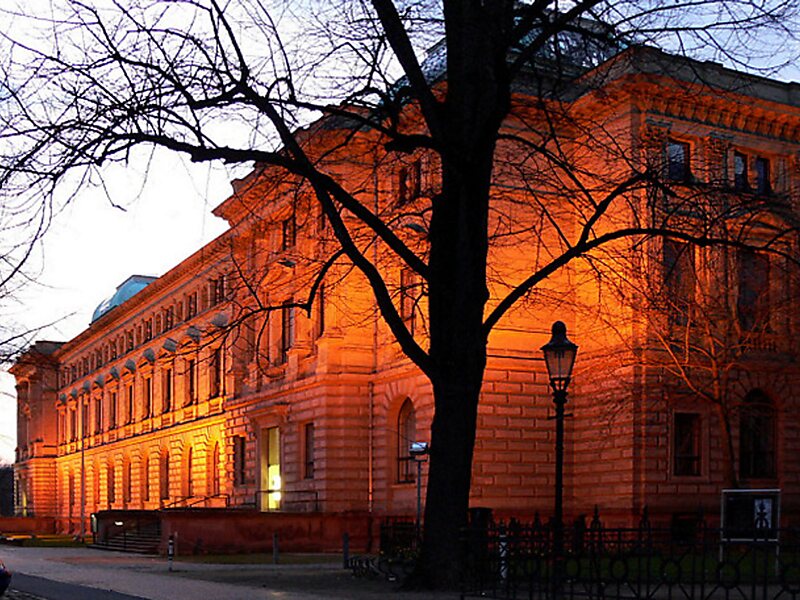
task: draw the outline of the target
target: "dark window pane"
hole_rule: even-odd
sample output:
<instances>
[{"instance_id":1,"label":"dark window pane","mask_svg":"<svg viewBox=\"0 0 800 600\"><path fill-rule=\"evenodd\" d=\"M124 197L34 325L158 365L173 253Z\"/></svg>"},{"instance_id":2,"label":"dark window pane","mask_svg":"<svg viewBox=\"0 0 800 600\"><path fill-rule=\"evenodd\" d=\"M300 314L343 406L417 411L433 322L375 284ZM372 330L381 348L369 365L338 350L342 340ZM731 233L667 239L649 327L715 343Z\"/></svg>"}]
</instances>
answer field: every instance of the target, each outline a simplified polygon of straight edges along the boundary
<instances>
[{"instance_id":1,"label":"dark window pane","mask_svg":"<svg viewBox=\"0 0 800 600\"><path fill-rule=\"evenodd\" d=\"M690 149L687 143L670 140L667 146L667 157L668 165L667 174L669 180L676 181L688 181L690 172Z\"/></svg>"},{"instance_id":2,"label":"dark window pane","mask_svg":"<svg viewBox=\"0 0 800 600\"><path fill-rule=\"evenodd\" d=\"M743 153L736 152L734 155L734 188L738 191L746 191L749 187L747 169L747 158Z\"/></svg>"},{"instance_id":3,"label":"dark window pane","mask_svg":"<svg viewBox=\"0 0 800 600\"><path fill-rule=\"evenodd\" d=\"M775 424L775 411L770 399L760 391L756 390L747 395L742 406L740 418L740 475L743 479L754 478L770 478L775 476L775 445L776 439Z\"/></svg>"},{"instance_id":4,"label":"dark window pane","mask_svg":"<svg viewBox=\"0 0 800 600\"><path fill-rule=\"evenodd\" d=\"M701 457L701 419L698 413L675 413L673 426L673 473L677 476L695 476L700 475Z\"/></svg>"},{"instance_id":5,"label":"dark window pane","mask_svg":"<svg viewBox=\"0 0 800 600\"><path fill-rule=\"evenodd\" d=\"M756 192L759 194L768 194L771 192L770 177L770 164L768 159L759 157L755 162L756 188Z\"/></svg>"}]
</instances>

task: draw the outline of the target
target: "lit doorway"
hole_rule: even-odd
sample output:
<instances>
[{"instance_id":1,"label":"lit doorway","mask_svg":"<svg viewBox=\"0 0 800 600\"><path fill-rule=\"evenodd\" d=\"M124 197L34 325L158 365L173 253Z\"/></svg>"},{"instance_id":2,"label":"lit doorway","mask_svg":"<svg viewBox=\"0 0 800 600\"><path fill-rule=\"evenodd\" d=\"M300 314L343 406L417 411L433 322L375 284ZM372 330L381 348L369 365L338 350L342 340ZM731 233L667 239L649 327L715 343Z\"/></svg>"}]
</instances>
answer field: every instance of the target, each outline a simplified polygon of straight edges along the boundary
<instances>
[{"instance_id":1,"label":"lit doorway","mask_svg":"<svg viewBox=\"0 0 800 600\"><path fill-rule=\"evenodd\" d=\"M260 481L259 506L260 510L280 510L281 496L280 438L278 426L261 429L260 442Z\"/></svg>"}]
</instances>

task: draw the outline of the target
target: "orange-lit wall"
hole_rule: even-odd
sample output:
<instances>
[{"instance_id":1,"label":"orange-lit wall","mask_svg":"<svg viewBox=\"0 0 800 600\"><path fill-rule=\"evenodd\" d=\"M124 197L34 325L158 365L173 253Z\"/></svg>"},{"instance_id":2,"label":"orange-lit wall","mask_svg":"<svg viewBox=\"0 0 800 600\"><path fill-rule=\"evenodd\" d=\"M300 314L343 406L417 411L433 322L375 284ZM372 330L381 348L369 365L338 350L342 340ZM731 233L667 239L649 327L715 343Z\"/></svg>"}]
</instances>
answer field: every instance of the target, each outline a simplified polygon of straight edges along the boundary
<instances>
[{"instance_id":1,"label":"orange-lit wall","mask_svg":"<svg viewBox=\"0 0 800 600\"><path fill-rule=\"evenodd\" d=\"M268 170L258 170L233 184L235 193L216 210L232 228L129 300L96 320L83 334L44 355L32 348L13 369L20 386L20 439L15 479L27 492L17 511L56 518L60 530L78 532L83 495L85 516L103 509L155 509L173 506L270 508L269 430L279 431L280 497L274 507L287 512L414 514L417 484L398 478L398 445L398 417L406 398L414 405L417 440L427 441L434 407L430 384L402 353L379 317L365 279L341 260L325 276L324 330L320 332L320 300L316 298L309 315L297 308L288 326L279 305L287 300L304 301L320 263L336 247L307 190ZM479 411L471 502L506 515L548 516L553 499L554 431L551 396L540 353L554 319L564 320L581 351L570 391L565 474L566 515L590 514L596 504L609 520L631 522L647 507L663 518L697 509L716 510L724 480L717 420L711 409L671 395L671 383L647 352L651 332L635 290L661 274L656 244L652 239L632 249L628 241L613 242L593 263L581 257L546 280L499 323L489 337L489 357ZM800 120L799 108L758 101L762 121L725 121L718 115L746 110L736 99L686 94L642 76L609 83L604 94L587 94L576 102L576 112L593 117L591 133L570 134L568 154L590 173L581 183L602 191L634 164L643 165L671 136L691 142L697 150L696 176L708 180L734 147L770 154L776 165L775 186L797 203L800 171L799 144L763 129L769 120ZM756 356L742 371L740 393L759 388L774 398L778 409L778 471L775 478L748 484L783 488L787 518L800 511L800 464L791 458L799 449L797 339L788 336L777 371ZM364 133L327 157L326 170L361 191L359 199L382 215L398 216L397 236L424 254L425 236L402 224L417 224L414 205L397 208L394 167L376 160L374 134ZM564 240L551 232L505 242L499 237L491 248L490 311L512 286L564 246ZM703 413L701 473L691 477L671 475L672 413L683 406ZM493 229L530 217L533 206L517 202L526 193L512 171L498 170ZM371 234L354 225L354 240L383 271L391 295L400 304L400 266ZM576 235L586 217L554 176L540 194L564 220L566 235ZM637 188L598 221L595 236L631 223L648 198ZM342 131L310 127L303 142L316 152L331 147ZM424 300L415 316L415 338L425 347ZM133 385L134 415L128 420L126 389ZM171 406L165 403L166 369L171 369ZM514 114L532 116L522 97ZM287 240L286 220L293 220L298 230ZM114 425L108 405L114 394L117 401ZM313 423L313 446L307 450L308 425ZM719 154L718 139L727 139L726 153ZM224 295L217 294L219 278L224 277ZM281 343L287 328L293 343ZM151 409L145 409L149 379Z\"/></svg>"}]
</instances>

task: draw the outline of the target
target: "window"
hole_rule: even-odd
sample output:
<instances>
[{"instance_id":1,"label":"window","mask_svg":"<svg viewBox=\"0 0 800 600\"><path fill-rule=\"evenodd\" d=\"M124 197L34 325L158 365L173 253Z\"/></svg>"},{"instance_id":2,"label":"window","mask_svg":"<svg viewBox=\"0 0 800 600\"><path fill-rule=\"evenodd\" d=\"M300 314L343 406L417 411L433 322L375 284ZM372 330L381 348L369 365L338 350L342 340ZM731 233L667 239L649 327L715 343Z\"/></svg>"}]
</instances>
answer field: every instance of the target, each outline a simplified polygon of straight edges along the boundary
<instances>
[{"instance_id":1,"label":"window","mask_svg":"<svg viewBox=\"0 0 800 600\"><path fill-rule=\"evenodd\" d=\"M291 306L291 301L285 301L281 310L281 334L279 342L279 357L280 363L285 363L288 359L288 352L294 344L295 332L295 327L294 306Z\"/></svg>"},{"instance_id":2,"label":"window","mask_svg":"<svg viewBox=\"0 0 800 600\"><path fill-rule=\"evenodd\" d=\"M184 496L188 498L192 497L194 495L193 476L193 447L189 446L185 449L184 467L184 478L183 482Z\"/></svg>"},{"instance_id":3,"label":"window","mask_svg":"<svg viewBox=\"0 0 800 600\"><path fill-rule=\"evenodd\" d=\"M209 398L218 398L222 393L223 361L221 348L217 348L212 351L209 361L208 369L209 383Z\"/></svg>"},{"instance_id":4,"label":"window","mask_svg":"<svg viewBox=\"0 0 800 600\"><path fill-rule=\"evenodd\" d=\"M115 470L113 464L108 464L107 469L107 500L109 505L112 505L116 501L115 486Z\"/></svg>"},{"instance_id":5,"label":"window","mask_svg":"<svg viewBox=\"0 0 800 600\"><path fill-rule=\"evenodd\" d=\"M123 500L126 504L132 502L132 465L130 460L126 460L124 464L123 477Z\"/></svg>"},{"instance_id":6,"label":"window","mask_svg":"<svg viewBox=\"0 0 800 600\"><path fill-rule=\"evenodd\" d=\"M168 500L170 496L169 491L169 451L165 451L160 455L159 464L159 480L160 500Z\"/></svg>"},{"instance_id":7,"label":"window","mask_svg":"<svg viewBox=\"0 0 800 600\"><path fill-rule=\"evenodd\" d=\"M187 319L193 318L197 313L197 292L193 292L188 295L187 300L187 306L186 315Z\"/></svg>"},{"instance_id":8,"label":"window","mask_svg":"<svg viewBox=\"0 0 800 600\"><path fill-rule=\"evenodd\" d=\"M243 485L246 481L246 474L245 437L238 435L233 437L233 453L234 481L235 485Z\"/></svg>"},{"instance_id":9,"label":"window","mask_svg":"<svg viewBox=\"0 0 800 600\"><path fill-rule=\"evenodd\" d=\"M141 475L141 496L143 502L148 502L150 499L150 471L149 456L145 455L142 460Z\"/></svg>"},{"instance_id":10,"label":"window","mask_svg":"<svg viewBox=\"0 0 800 600\"><path fill-rule=\"evenodd\" d=\"M769 297L770 265L768 257L751 249L740 249L738 253L738 263L739 279L737 303L738 320L742 328L747 331L769 328Z\"/></svg>"},{"instance_id":11,"label":"window","mask_svg":"<svg viewBox=\"0 0 800 600\"><path fill-rule=\"evenodd\" d=\"M167 331L173 328L174 324L174 307L170 306L163 310L163 316L164 330Z\"/></svg>"},{"instance_id":12,"label":"window","mask_svg":"<svg viewBox=\"0 0 800 600\"><path fill-rule=\"evenodd\" d=\"M225 275L220 275L217 277L211 279L209 283L211 304L212 306L224 301L225 297Z\"/></svg>"},{"instance_id":13,"label":"window","mask_svg":"<svg viewBox=\"0 0 800 600\"><path fill-rule=\"evenodd\" d=\"M317 291L317 304L316 317L314 325L314 335L318 338L323 335L325 328L325 289L324 285L320 285Z\"/></svg>"},{"instance_id":14,"label":"window","mask_svg":"<svg viewBox=\"0 0 800 600\"><path fill-rule=\"evenodd\" d=\"M669 324L681 326L686 325L689 321L691 311L694 304L695 280L694 250L691 244L668 239L664 239L663 278L664 288L663 293L666 300Z\"/></svg>"},{"instance_id":15,"label":"window","mask_svg":"<svg viewBox=\"0 0 800 600\"><path fill-rule=\"evenodd\" d=\"M170 411L172 407L173 384L172 369L171 367L166 367L162 372L162 411L165 413Z\"/></svg>"},{"instance_id":16,"label":"window","mask_svg":"<svg viewBox=\"0 0 800 600\"><path fill-rule=\"evenodd\" d=\"M397 201L400 206L416 199L421 195L421 160L416 160L411 164L400 168L398 172L398 180Z\"/></svg>"},{"instance_id":17,"label":"window","mask_svg":"<svg viewBox=\"0 0 800 600\"><path fill-rule=\"evenodd\" d=\"M214 441L212 450L209 454L210 459L209 470L210 479L209 480L209 488L208 493L212 496L216 496L220 494L219 460L220 459L219 450L219 443Z\"/></svg>"},{"instance_id":18,"label":"window","mask_svg":"<svg viewBox=\"0 0 800 600\"><path fill-rule=\"evenodd\" d=\"M776 459L776 427L774 407L769 397L760 390L753 390L745 398L742 405L740 416L739 444L740 448L740 475L742 479L765 478L771 478L775 476Z\"/></svg>"},{"instance_id":19,"label":"window","mask_svg":"<svg viewBox=\"0 0 800 600\"><path fill-rule=\"evenodd\" d=\"M306 423L303 428L304 452L304 462L303 471L305 479L312 479L314 476L314 423Z\"/></svg>"},{"instance_id":20,"label":"window","mask_svg":"<svg viewBox=\"0 0 800 600\"><path fill-rule=\"evenodd\" d=\"M281 222L281 250L287 250L294 247L296 242L296 225L295 216L291 215L289 218L285 219Z\"/></svg>"},{"instance_id":21,"label":"window","mask_svg":"<svg viewBox=\"0 0 800 600\"><path fill-rule=\"evenodd\" d=\"M768 159L761 157L755 158L756 193L762 195L766 195L771 193L770 170L770 163Z\"/></svg>"},{"instance_id":22,"label":"window","mask_svg":"<svg viewBox=\"0 0 800 600\"><path fill-rule=\"evenodd\" d=\"M690 147L688 143L673 140L669 140L667 144L667 178L672 181L687 182L690 178Z\"/></svg>"},{"instance_id":23,"label":"window","mask_svg":"<svg viewBox=\"0 0 800 600\"><path fill-rule=\"evenodd\" d=\"M397 425L397 446L398 468L397 479L398 483L410 483L415 481L414 464L414 460L410 453L410 444L416 440L416 420L415 411L411 400L407 398L403 403L398 414Z\"/></svg>"},{"instance_id":24,"label":"window","mask_svg":"<svg viewBox=\"0 0 800 600\"><path fill-rule=\"evenodd\" d=\"M111 392L109 395L109 429L115 429L117 424L117 396L116 392Z\"/></svg>"},{"instance_id":25,"label":"window","mask_svg":"<svg viewBox=\"0 0 800 600\"><path fill-rule=\"evenodd\" d=\"M134 347L134 336L132 331L128 331L127 333L126 331L126 348L128 352L132 351Z\"/></svg>"},{"instance_id":26,"label":"window","mask_svg":"<svg viewBox=\"0 0 800 600\"><path fill-rule=\"evenodd\" d=\"M400 315L411 333L414 334L415 326L415 319L416 307L418 299L418 286L417 279L414 272L410 269L403 269L400 274Z\"/></svg>"},{"instance_id":27,"label":"window","mask_svg":"<svg viewBox=\"0 0 800 600\"><path fill-rule=\"evenodd\" d=\"M673 474L677 476L699 476L701 471L701 417L698 413L676 412L673 417Z\"/></svg>"},{"instance_id":28,"label":"window","mask_svg":"<svg viewBox=\"0 0 800 600\"><path fill-rule=\"evenodd\" d=\"M97 397L94 404L95 428L94 426L95 433L101 433L103 430L103 408L102 397Z\"/></svg>"},{"instance_id":29,"label":"window","mask_svg":"<svg viewBox=\"0 0 800 600\"><path fill-rule=\"evenodd\" d=\"M152 382L152 377L144 377L143 385L144 399L143 418L148 418L152 416L152 393L153 389Z\"/></svg>"},{"instance_id":30,"label":"window","mask_svg":"<svg viewBox=\"0 0 800 600\"><path fill-rule=\"evenodd\" d=\"M748 191L749 189L748 173L747 160L747 156L739 152L734 152L734 189L737 191Z\"/></svg>"},{"instance_id":31,"label":"window","mask_svg":"<svg viewBox=\"0 0 800 600\"><path fill-rule=\"evenodd\" d=\"M129 383L126 387L126 394L127 404L126 408L125 423L129 424L133 422L134 408L134 391L133 384Z\"/></svg>"},{"instance_id":32,"label":"window","mask_svg":"<svg viewBox=\"0 0 800 600\"><path fill-rule=\"evenodd\" d=\"M77 408L74 406L70 408L70 441L75 441L77 438Z\"/></svg>"},{"instance_id":33,"label":"window","mask_svg":"<svg viewBox=\"0 0 800 600\"><path fill-rule=\"evenodd\" d=\"M81 423L81 428L80 437L83 438L87 437L89 432L89 407L88 400L83 396L80 401Z\"/></svg>"},{"instance_id":34,"label":"window","mask_svg":"<svg viewBox=\"0 0 800 600\"><path fill-rule=\"evenodd\" d=\"M194 403L196 399L196 361L193 359L188 359L186 363L185 380L185 386L186 392L185 405L190 405Z\"/></svg>"}]
</instances>

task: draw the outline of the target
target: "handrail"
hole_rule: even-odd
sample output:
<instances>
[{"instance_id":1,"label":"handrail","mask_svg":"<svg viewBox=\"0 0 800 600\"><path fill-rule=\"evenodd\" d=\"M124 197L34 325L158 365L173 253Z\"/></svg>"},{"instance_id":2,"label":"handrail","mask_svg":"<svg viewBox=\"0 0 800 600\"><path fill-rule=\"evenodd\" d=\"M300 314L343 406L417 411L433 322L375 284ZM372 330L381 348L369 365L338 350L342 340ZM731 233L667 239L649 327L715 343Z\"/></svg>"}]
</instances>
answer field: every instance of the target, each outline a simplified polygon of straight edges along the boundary
<instances>
[{"instance_id":1,"label":"handrail","mask_svg":"<svg viewBox=\"0 0 800 600\"><path fill-rule=\"evenodd\" d=\"M199 496L186 496L180 497L168 504L161 506L160 510L180 507L183 508L188 508L203 503L207 504L211 500L215 498L220 498L224 499L224 504L226 508L230 506L230 498L228 494L220 493L216 494Z\"/></svg>"}]
</instances>

